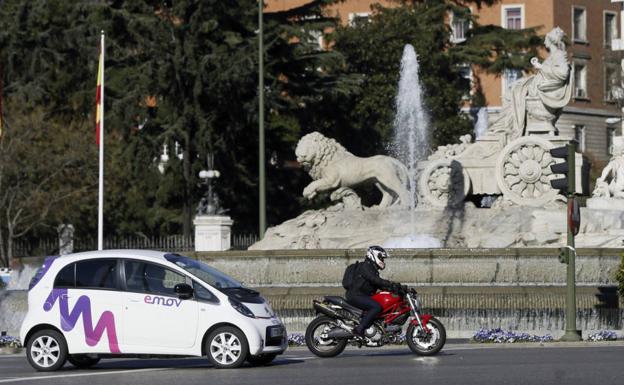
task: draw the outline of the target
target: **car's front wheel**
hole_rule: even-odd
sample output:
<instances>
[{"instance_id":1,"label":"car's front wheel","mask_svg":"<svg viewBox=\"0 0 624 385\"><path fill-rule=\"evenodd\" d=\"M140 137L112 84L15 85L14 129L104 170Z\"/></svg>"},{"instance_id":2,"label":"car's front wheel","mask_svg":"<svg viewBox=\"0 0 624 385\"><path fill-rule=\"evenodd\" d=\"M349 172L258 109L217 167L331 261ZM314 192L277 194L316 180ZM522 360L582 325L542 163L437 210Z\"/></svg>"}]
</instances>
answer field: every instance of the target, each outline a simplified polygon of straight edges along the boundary
<instances>
[{"instance_id":1,"label":"car's front wheel","mask_svg":"<svg viewBox=\"0 0 624 385\"><path fill-rule=\"evenodd\" d=\"M37 331L29 340L26 345L27 351L27 358L32 367L38 371L54 371L62 367L66 362L68 354L67 344L64 338L59 332L49 329Z\"/></svg>"},{"instance_id":2,"label":"car's front wheel","mask_svg":"<svg viewBox=\"0 0 624 385\"><path fill-rule=\"evenodd\" d=\"M248 354L248 343L246 337L239 329L232 327L220 327L211 332L206 341L206 350L209 361L217 368L236 368L241 366L247 358Z\"/></svg>"}]
</instances>

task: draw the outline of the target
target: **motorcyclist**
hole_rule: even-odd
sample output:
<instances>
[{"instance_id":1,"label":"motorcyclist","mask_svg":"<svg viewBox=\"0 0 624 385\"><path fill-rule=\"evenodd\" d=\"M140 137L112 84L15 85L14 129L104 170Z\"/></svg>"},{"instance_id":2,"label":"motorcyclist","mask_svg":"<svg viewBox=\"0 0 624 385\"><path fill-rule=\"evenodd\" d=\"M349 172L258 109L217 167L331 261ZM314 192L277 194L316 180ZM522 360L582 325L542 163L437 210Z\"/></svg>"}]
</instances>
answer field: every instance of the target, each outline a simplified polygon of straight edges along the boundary
<instances>
[{"instance_id":1,"label":"motorcyclist","mask_svg":"<svg viewBox=\"0 0 624 385\"><path fill-rule=\"evenodd\" d=\"M379 271L385 268L385 260L389 255L381 246L370 246L367 251L366 257L364 262L358 264L353 283L347 290L346 295L347 302L352 305L365 311L362 315L359 325L353 329L353 333L361 337L366 329L372 325L377 316L382 310L381 305L370 297L379 289L383 289L396 292L406 288L400 284L380 278Z\"/></svg>"}]
</instances>

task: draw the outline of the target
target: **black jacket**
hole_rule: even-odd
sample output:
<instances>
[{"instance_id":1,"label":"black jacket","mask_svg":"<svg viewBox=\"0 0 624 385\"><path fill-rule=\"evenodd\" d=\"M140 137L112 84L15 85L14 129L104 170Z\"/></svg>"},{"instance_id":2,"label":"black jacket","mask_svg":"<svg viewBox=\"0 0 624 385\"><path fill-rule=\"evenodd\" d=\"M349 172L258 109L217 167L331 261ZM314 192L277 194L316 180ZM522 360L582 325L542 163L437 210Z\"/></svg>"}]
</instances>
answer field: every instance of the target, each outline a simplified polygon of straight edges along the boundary
<instances>
[{"instance_id":1,"label":"black jacket","mask_svg":"<svg viewBox=\"0 0 624 385\"><path fill-rule=\"evenodd\" d=\"M391 290L396 283L380 278L378 270L371 261L367 259L365 262L358 264L355 276L353 283L346 293L347 299L356 296L371 296L379 289L384 289Z\"/></svg>"}]
</instances>

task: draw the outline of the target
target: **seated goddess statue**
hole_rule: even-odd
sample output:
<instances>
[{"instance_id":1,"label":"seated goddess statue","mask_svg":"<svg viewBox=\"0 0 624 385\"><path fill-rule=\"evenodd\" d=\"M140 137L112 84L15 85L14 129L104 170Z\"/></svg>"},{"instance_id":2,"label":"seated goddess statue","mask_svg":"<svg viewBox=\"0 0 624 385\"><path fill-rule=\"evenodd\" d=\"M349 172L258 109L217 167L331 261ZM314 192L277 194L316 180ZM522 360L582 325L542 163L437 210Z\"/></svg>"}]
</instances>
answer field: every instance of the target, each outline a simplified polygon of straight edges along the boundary
<instances>
[{"instance_id":1,"label":"seated goddess statue","mask_svg":"<svg viewBox=\"0 0 624 385\"><path fill-rule=\"evenodd\" d=\"M607 165L603 170L601 176L596 181L596 185L592 195L594 197L605 197L624 198L624 137L615 137L613 145L613 156Z\"/></svg>"},{"instance_id":2,"label":"seated goddess statue","mask_svg":"<svg viewBox=\"0 0 624 385\"><path fill-rule=\"evenodd\" d=\"M570 77L571 70L567 55L564 39L566 34L557 26L546 35L544 44L550 54L541 64L537 58L532 58L531 62L536 70L536 74L520 79L513 84L511 89L505 97L500 117L494 122L489 131L495 133L504 134L509 141L528 134L556 134L557 130L554 125L564 106L569 103L572 92Z\"/></svg>"}]
</instances>

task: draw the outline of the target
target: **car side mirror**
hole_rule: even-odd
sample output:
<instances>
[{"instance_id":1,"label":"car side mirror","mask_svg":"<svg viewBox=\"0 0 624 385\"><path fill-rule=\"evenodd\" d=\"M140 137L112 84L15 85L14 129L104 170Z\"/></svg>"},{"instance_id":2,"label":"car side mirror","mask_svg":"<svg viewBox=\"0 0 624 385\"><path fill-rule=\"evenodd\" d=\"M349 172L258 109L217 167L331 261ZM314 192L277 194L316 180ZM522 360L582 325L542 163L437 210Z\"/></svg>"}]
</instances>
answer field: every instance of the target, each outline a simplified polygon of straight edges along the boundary
<instances>
[{"instance_id":1,"label":"car side mirror","mask_svg":"<svg viewBox=\"0 0 624 385\"><path fill-rule=\"evenodd\" d=\"M181 284L176 284L174 287L174 291L178 298L183 299L189 299L193 297L194 290L191 286L185 283L179 283Z\"/></svg>"}]
</instances>

